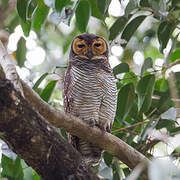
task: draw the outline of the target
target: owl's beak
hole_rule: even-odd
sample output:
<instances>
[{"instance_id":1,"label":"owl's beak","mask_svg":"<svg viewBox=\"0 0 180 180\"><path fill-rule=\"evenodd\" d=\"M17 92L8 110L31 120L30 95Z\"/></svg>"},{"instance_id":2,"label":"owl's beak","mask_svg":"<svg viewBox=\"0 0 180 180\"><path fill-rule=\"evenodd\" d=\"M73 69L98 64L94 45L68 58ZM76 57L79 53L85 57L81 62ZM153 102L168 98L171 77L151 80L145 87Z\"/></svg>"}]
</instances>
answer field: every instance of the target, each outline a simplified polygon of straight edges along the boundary
<instances>
[{"instance_id":1,"label":"owl's beak","mask_svg":"<svg viewBox=\"0 0 180 180\"><path fill-rule=\"evenodd\" d=\"M90 60L93 56L93 54L91 50L88 50L87 55L87 56Z\"/></svg>"}]
</instances>

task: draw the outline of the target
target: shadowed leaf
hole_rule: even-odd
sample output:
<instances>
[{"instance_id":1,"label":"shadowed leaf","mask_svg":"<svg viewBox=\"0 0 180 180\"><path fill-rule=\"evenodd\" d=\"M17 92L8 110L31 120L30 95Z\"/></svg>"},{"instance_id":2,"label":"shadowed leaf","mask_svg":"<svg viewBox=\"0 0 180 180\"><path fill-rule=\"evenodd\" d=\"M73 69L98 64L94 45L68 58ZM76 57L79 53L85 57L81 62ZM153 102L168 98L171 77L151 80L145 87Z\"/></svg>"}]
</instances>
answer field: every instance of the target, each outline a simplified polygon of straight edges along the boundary
<instances>
[{"instance_id":1,"label":"shadowed leaf","mask_svg":"<svg viewBox=\"0 0 180 180\"><path fill-rule=\"evenodd\" d=\"M129 72L129 67L127 63L120 63L120 64L114 67L113 70L114 76L116 76L118 74L126 72Z\"/></svg>"},{"instance_id":2,"label":"shadowed leaf","mask_svg":"<svg viewBox=\"0 0 180 180\"><path fill-rule=\"evenodd\" d=\"M155 80L155 76L153 75L148 75L144 77L139 81L139 82L137 86L138 100L138 111L144 112L148 111L149 108L151 104L152 99L152 95L154 88Z\"/></svg>"},{"instance_id":3,"label":"shadowed leaf","mask_svg":"<svg viewBox=\"0 0 180 180\"><path fill-rule=\"evenodd\" d=\"M135 95L134 86L132 83L130 83L126 85L121 88L118 94L118 101L117 106L116 117L118 121L123 121L126 117L130 111L132 107L134 99L135 99Z\"/></svg>"},{"instance_id":4,"label":"shadowed leaf","mask_svg":"<svg viewBox=\"0 0 180 180\"><path fill-rule=\"evenodd\" d=\"M144 20L146 17L145 15L141 15L143 16L139 16L130 21L127 25L123 31L121 38L122 39L124 39L127 43L125 44L123 44L121 45L125 47L130 39L139 26Z\"/></svg>"},{"instance_id":5,"label":"shadowed leaf","mask_svg":"<svg viewBox=\"0 0 180 180\"><path fill-rule=\"evenodd\" d=\"M83 0L81 0L78 5L76 9L75 16L76 14L76 20L79 31L83 33L84 32L86 32L86 28L90 17L91 11L89 3L87 0L81 1Z\"/></svg>"},{"instance_id":6,"label":"shadowed leaf","mask_svg":"<svg viewBox=\"0 0 180 180\"><path fill-rule=\"evenodd\" d=\"M41 83L46 77L49 73L44 73L36 82L32 88L33 90L37 92L38 88Z\"/></svg>"},{"instance_id":7,"label":"shadowed leaf","mask_svg":"<svg viewBox=\"0 0 180 180\"><path fill-rule=\"evenodd\" d=\"M26 46L26 42L24 38L22 36L18 42L16 53L16 58L19 66L22 67L24 66L24 63L26 59L26 50L27 52Z\"/></svg>"},{"instance_id":8,"label":"shadowed leaf","mask_svg":"<svg viewBox=\"0 0 180 180\"><path fill-rule=\"evenodd\" d=\"M122 16L123 17L118 18L112 26L109 31L110 31L109 40L114 40L119 33L121 32L128 20L126 17Z\"/></svg>"},{"instance_id":9,"label":"shadowed leaf","mask_svg":"<svg viewBox=\"0 0 180 180\"><path fill-rule=\"evenodd\" d=\"M143 65L141 69L141 75L148 69L153 67L153 63L152 58L148 57L149 58L146 58Z\"/></svg>"}]
</instances>

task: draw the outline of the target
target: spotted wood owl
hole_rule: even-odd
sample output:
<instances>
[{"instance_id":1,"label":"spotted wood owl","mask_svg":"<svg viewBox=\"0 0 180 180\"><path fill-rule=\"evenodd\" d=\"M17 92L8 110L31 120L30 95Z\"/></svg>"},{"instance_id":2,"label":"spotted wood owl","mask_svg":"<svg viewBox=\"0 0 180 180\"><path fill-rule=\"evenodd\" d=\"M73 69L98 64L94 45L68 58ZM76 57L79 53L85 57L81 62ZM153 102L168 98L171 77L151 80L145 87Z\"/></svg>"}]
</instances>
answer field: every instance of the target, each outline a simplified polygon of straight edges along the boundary
<instances>
[{"instance_id":1,"label":"spotted wood owl","mask_svg":"<svg viewBox=\"0 0 180 180\"><path fill-rule=\"evenodd\" d=\"M64 108L66 113L73 115L81 119L90 126L95 126L99 128L104 131L110 132L114 120L116 108L117 100L117 92L116 85L112 70L108 61L108 46L105 40L97 35L91 34L83 34L76 37L72 42L68 65L64 80L63 96L64 98ZM89 165L93 165L98 163L101 158L102 150L98 148L92 144L82 139L75 136L70 135L69 139L71 143L82 155L84 159Z\"/></svg>"}]
</instances>

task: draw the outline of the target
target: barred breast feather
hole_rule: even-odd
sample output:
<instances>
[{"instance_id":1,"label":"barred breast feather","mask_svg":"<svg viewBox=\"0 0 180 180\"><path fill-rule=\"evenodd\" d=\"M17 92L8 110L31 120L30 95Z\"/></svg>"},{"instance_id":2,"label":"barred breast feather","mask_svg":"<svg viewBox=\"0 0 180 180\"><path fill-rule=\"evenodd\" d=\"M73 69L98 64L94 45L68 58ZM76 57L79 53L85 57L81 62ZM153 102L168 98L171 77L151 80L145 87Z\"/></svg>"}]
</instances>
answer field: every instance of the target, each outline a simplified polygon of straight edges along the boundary
<instances>
[{"instance_id":1,"label":"barred breast feather","mask_svg":"<svg viewBox=\"0 0 180 180\"><path fill-rule=\"evenodd\" d=\"M83 121L91 126L96 126L105 131L110 132L114 119L116 109L117 97L117 92L116 85L112 71L110 68L109 64L105 66L101 67L100 63L94 62L90 64L85 61L80 63L69 62L68 69L65 76L64 87L64 104L66 113L69 113L83 120ZM86 162L90 164L94 164L98 163L101 157L102 151L90 143L83 140L75 136L71 136L70 140L72 144L83 156Z\"/></svg>"}]
</instances>

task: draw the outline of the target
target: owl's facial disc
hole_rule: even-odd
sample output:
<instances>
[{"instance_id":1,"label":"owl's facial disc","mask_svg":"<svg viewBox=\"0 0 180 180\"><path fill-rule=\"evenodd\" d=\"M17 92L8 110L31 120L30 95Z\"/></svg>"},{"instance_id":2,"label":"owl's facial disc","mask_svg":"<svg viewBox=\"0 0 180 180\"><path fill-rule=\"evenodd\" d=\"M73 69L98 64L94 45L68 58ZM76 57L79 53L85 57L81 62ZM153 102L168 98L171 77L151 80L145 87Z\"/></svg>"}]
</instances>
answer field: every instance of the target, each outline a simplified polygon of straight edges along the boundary
<instances>
[{"instance_id":1,"label":"owl's facial disc","mask_svg":"<svg viewBox=\"0 0 180 180\"><path fill-rule=\"evenodd\" d=\"M106 58L105 53L107 50L107 46L105 42L102 38L96 38L91 41L93 42L86 42L85 40L78 38L77 38L73 41L72 48L73 50L75 54L76 54L80 57L86 59L93 60L102 59Z\"/></svg>"}]
</instances>

